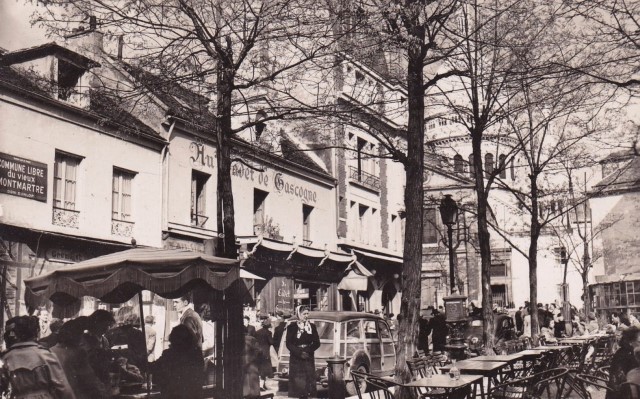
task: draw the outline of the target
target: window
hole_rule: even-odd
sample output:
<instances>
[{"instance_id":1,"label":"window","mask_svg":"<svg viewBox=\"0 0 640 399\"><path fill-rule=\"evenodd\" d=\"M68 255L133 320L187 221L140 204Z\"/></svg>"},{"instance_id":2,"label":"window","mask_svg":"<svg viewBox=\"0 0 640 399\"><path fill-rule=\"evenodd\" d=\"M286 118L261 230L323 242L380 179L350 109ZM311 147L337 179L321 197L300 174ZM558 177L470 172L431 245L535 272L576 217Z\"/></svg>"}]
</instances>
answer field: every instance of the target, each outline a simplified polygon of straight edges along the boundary
<instances>
[{"instance_id":1,"label":"window","mask_svg":"<svg viewBox=\"0 0 640 399\"><path fill-rule=\"evenodd\" d=\"M192 172L191 185L191 224L198 227L203 227L208 219L206 215L206 185L209 175L193 170Z\"/></svg>"},{"instance_id":2,"label":"window","mask_svg":"<svg viewBox=\"0 0 640 399\"><path fill-rule=\"evenodd\" d=\"M572 224L573 223L589 223L591 220L591 210L588 201L576 205L575 210L572 210L570 214Z\"/></svg>"},{"instance_id":3,"label":"window","mask_svg":"<svg viewBox=\"0 0 640 399\"><path fill-rule=\"evenodd\" d=\"M254 199L253 214L254 230L254 234L258 234L264 228L265 220L265 205L268 192L262 191L263 190L254 189Z\"/></svg>"},{"instance_id":4,"label":"window","mask_svg":"<svg viewBox=\"0 0 640 399\"><path fill-rule=\"evenodd\" d=\"M311 245L311 240L310 238L311 234L311 215L314 208L308 205L304 204L302 206L303 228L303 240L305 245Z\"/></svg>"},{"instance_id":5,"label":"window","mask_svg":"<svg viewBox=\"0 0 640 399\"><path fill-rule=\"evenodd\" d=\"M360 326L360 320L355 320L351 321L346 322L346 336L347 340L356 340L360 339L361 335Z\"/></svg>"},{"instance_id":6,"label":"window","mask_svg":"<svg viewBox=\"0 0 640 399\"><path fill-rule=\"evenodd\" d=\"M56 153L55 157L54 174L54 193L53 204L54 208L69 210L76 210L76 194L77 172L78 166L81 158L70 155L61 153Z\"/></svg>"},{"instance_id":7,"label":"window","mask_svg":"<svg viewBox=\"0 0 640 399\"><path fill-rule=\"evenodd\" d=\"M475 169L474 158L473 154L470 154L468 158L469 166L469 173L471 178L474 178L475 176Z\"/></svg>"},{"instance_id":8,"label":"window","mask_svg":"<svg viewBox=\"0 0 640 399\"><path fill-rule=\"evenodd\" d=\"M423 237L422 244L438 244L437 218L437 208L428 208L424 210L424 216Z\"/></svg>"},{"instance_id":9,"label":"window","mask_svg":"<svg viewBox=\"0 0 640 399\"><path fill-rule=\"evenodd\" d=\"M507 275L506 265L504 264L492 264L490 268L490 273L491 277L506 277Z\"/></svg>"},{"instance_id":10,"label":"window","mask_svg":"<svg viewBox=\"0 0 640 399\"><path fill-rule=\"evenodd\" d=\"M512 159L510 163L510 167L511 179L514 180L515 180L516 176L515 171L515 159L516 158Z\"/></svg>"},{"instance_id":11,"label":"window","mask_svg":"<svg viewBox=\"0 0 640 399\"><path fill-rule=\"evenodd\" d=\"M112 183L112 219L122 221L132 221L132 181L135 174L114 168Z\"/></svg>"},{"instance_id":12,"label":"window","mask_svg":"<svg viewBox=\"0 0 640 399\"><path fill-rule=\"evenodd\" d=\"M369 207L361 204L359 204L358 209L358 241L362 243L368 243L369 225L368 227L369 211Z\"/></svg>"},{"instance_id":13,"label":"window","mask_svg":"<svg viewBox=\"0 0 640 399\"><path fill-rule=\"evenodd\" d=\"M499 177L502 179L506 179L506 157L504 154L500 154L502 155L499 155L499 164L500 172Z\"/></svg>"},{"instance_id":14,"label":"window","mask_svg":"<svg viewBox=\"0 0 640 399\"><path fill-rule=\"evenodd\" d=\"M464 171L464 162L462 157L460 154L456 154L453 159L454 163L454 172L459 173L463 173Z\"/></svg>"},{"instance_id":15,"label":"window","mask_svg":"<svg viewBox=\"0 0 640 399\"><path fill-rule=\"evenodd\" d=\"M485 160L484 164L485 176L488 177L493 173L494 167L494 158L493 154L489 153L485 155Z\"/></svg>"},{"instance_id":16,"label":"window","mask_svg":"<svg viewBox=\"0 0 640 399\"><path fill-rule=\"evenodd\" d=\"M68 62L58 59L58 74L57 78L58 88L58 99L68 101L72 99L72 96L78 92L77 87L79 81L84 72L84 70Z\"/></svg>"},{"instance_id":17,"label":"window","mask_svg":"<svg viewBox=\"0 0 640 399\"><path fill-rule=\"evenodd\" d=\"M447 120L443 118L439 118L438 121L439 126L446 126L447 124Z\"/></svg>"}]
</instances>

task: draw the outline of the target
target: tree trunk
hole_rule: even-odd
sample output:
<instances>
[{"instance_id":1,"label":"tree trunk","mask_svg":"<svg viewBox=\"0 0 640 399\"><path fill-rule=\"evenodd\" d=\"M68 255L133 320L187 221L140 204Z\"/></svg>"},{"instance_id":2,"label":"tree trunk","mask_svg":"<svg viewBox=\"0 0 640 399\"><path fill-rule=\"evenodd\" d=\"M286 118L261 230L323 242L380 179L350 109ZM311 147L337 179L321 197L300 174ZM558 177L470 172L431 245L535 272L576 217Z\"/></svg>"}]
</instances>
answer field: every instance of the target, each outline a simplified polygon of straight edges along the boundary
<instances>
[{"instance_id":1,"label":"tree trunk","mask_svg":"<svg viewBox=\"0 0 640 399\"><path fill-rule=\"evenodd\" d=\"M531 185L531 216L530 239L530 243L528 255L529 272L530 294L531 320L531 333L536 343L539 332L538 313L537 305L538 301L537 290L537 262L538 240L540 228L538 217L538 199L537 174L530 175Z\"/></svg>"},{"instance_id":2,"label":"tree trunk","mask_svg":"<svg viewBox=\"0 0 640 399\"><path fill-rule=\"evenodd\" d=\"M215 131L217 142L217 225L219 237L216 249L216 255L236 260L237 254L235 239L235 222L231 175L231 118L232 112L231 105L234 80L234 73L230 61L230 53L229 58L219 60L217 75L217 115L215 127ZM242 391L244 338L242 332L242 309L241 294L242 282L239 280L225 291L226 304L228 317L226 321L228 332L225 344L226 353L225 358L223 389L225 397L236 398L242 398Z\"/></svg>"},{"instance_id":3,"label":"tree trunk","mask_svg":"<svg viewBox=\"0 0 640 399\"><path fill-rule=\"evenodd\" d=\"M407 161L405 165L406 181L405 193L406 223L404 242L404 261L402 275L402 283L403 291L400 314L404 315L399 327L398 338L397 358L395 370L396 379L406 382L412 378L405 361L410 358L414 352L417 337L421 290L422 244L423 212L424 189L423 183L424 147L424 107L423 68L424 54L419 44L410 47L408 51L408 104L409 110L407 140ZM412 33L414 37L422 43L424 39L424 30L420 27L416 27ZM411 394L408 390L402 390L400 397L409 398Z\"/></svg>"},{"instance_id":4,"label":"tree trunk","mask_svg":"<svg viewBox=\"0 0 640 399\"><path fill-rule=\"evenodd\" d=\"M491 252L490 233L488 228L487 215L487 197L488 193L485 191L483 171L482 152L481 148L482 140L480 131L476 131L472 133L472 143L473 159L475 174L475 188L477 200L477 214L478 236L479 245L481 260L481 285L483 317L483 340L487 348L492 348L495 342L493 323L494 318L492 306L492 295L490 269L491 265Z\"/></svg>"}]
</instances>

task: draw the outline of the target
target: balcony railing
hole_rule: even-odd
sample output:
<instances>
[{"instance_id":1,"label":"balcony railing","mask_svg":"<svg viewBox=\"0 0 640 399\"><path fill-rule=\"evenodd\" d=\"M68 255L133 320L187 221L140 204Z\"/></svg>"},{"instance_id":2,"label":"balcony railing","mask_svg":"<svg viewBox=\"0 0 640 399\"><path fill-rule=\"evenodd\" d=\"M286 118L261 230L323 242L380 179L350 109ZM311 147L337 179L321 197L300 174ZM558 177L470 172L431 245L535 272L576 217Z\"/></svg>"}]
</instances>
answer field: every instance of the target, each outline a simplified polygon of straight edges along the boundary
<instances>
[{"instance_id":1,"label":"balcony railing","mask_svg":"<svg viewBox=\"0 0 640 399\"><path fill-rule=\"evenodd\" d=\"M201 214L196 214L192 213L191 216L191 225L194 226L200 227L202 228L207 221L209 217Z\"/></svg>"},{"instance_id":2,"label":"balcony railing","mask_svg":"<svg viewBox=\"0 0 640 399\"><path fill-rule=\"evenodd\" d=\"M357 182L365 187L378 192L380 191L380 178L372 174L365 172L360 169L356 167L350 166L350 180Z\"/></svg>"}]
</instances>

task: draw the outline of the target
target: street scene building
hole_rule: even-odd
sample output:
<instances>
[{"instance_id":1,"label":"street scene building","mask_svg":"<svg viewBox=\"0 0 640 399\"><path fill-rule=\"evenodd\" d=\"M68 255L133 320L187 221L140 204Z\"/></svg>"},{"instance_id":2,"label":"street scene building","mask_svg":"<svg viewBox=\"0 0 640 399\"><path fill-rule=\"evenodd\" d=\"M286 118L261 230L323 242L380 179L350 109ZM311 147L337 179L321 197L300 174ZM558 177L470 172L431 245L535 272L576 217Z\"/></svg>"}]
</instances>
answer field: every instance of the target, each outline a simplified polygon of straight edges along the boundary
<instances>
[{"instance_id":1,"label":"street scene building","mask_svg":"<svg viewBox=\"0 0 640 399\"><path fill-rule=\"evenodd\" d=\"M413 387L444 390L443 397L474 397L477 388L496 397L515 386L557 382L558 397L590 396L591 389L620 393L640 368L632 349L640 333L640 270L638 266L638 140L637 67L619 59L638 60L632 45L605 51L616 39L598 41L605 30L615 37L628 26L609 27L609 18L637 26L638 9L620 11L601 4L558 5L558 14L540 2L505 5L463 2L380 5L354 1L313 5L294 2L131 2L78 0L62 8L59 0L33 5L32 22L48 30L49 39L0 42L0 280L0 330L3 334L0 391L19 395L25 381L2 377L16 374L10 359L27 342L63 364L59 350L78 349L95 390L78 397L156 396L193 387L193 397L330 397L361 396L365 390L393 383L392 395ZM454 359L503 364L488 371ZM444 386L430 378L432 369L450 374ZM73 377L60 390L80 390ZM572 26L576 18L586 22L584 33ZM93 350L111 356L98 365ZM556 43L567 43L567 53L558 54ZM517 362L522 375L505 372ZM589 372L608 382L593 384ZM177 382L164 377L182 373Z\"/></svg>"}]
</instances>

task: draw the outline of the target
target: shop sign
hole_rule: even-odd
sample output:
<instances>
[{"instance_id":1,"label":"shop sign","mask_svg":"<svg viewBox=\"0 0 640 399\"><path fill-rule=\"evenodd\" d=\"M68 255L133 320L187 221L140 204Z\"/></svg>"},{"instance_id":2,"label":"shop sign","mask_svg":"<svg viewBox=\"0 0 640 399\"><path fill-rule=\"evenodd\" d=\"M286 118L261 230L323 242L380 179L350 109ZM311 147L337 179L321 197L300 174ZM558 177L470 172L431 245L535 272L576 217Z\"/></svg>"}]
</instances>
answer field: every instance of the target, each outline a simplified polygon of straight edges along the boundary
<instances>
[{"instance_id":1,"label":"shop sign","mask_svg":"<svg viewBox=\"0 0 640 399\"><path fill-rule=\"evenodd\" d=\"M193 166L202 167L206 167L212 169L214 169L216 165L216 160L215 156L211 155L205 153L205 145L201 142L191 142L189 148L192 155L190 159Z\"/></svg>"},{"instance_id":2,"label":"shop sign","mask_svg":"<svg viewBox=\"0 0 640 399\"><path fill-rule=\"evenodd\" d=\"M250 168L240 163L234 163L231 168L231 175L236 177L243 178L249 181L255 182L265 187L269 186L270 179L267 173L269 169L261 167L262 171Z\"/></svg>"},{"instance_id":3,"label":"shop sign","mask_svg":"<svg viewBox=\"0 0 640 399\"><path fill-rule=\"evenodd\" d=\"M45 255L45 259L49 261L61 262L68 263L77 263L88 259L86 254L71 250L59 248L51 248L46 250Z\"/></svg>"},{"instance_id":4,"label":"shop sign","mask_svg":"<svg viewBox=\"0 0 640 399\"><path fill-rule=\"evenodd\" d=\"M317 192L302 186L288 182L285 178L282 173L276 173L274 177L274 185L277 191L281 193L283 192L289 195L297 197L302 199L305 203L313 202L317 202Z\"/></svg>"},{"instance_id":5,"label":"shop sign","mask_svg":"<svg viewBox=\"0 0 640 399\"><path fill-rule=\"evenodd\" d=\"M293 299L292 295L293 289L293 282L289 279L282 278L276 292L276 303L275 310L290 314L293 313Z\"/></svg>"},{"instance_id":6,"label":"shop sign","mask_svg":"<svg viewBox=\"0 0 640 399\"><path fill-rule=\"evenodd\" d=\"M203 240L192 241L192 240L181 239L173 237L169 237L163 241L163 248L168 249L181 249L188 250L196 252L204 253L205 249Z\"/></svg>"},{"instance_id":7,"label":"shop sign","mask_svg":"<svg viewBox=\"0 0 640 399\"><path fill-rule=\"evenodd\" d=\"M294 299L298 300L301 299L308 299L309 297L309 289L307 288L300 288L298 289L297 289L295 294L294 295Z\"/></svg>"},{"instance_id":8,"label":"shop sign","mask_svg":"<svg viewBox=\"0 0 640 399\"><path fill-rule=\"evenodd\" d=\"M4 193L31 199L43 202L47 202L47 165L42 163L23 158L18 157L3 153L0 153L0 193Z\"/></svg>"}]
</instances>

